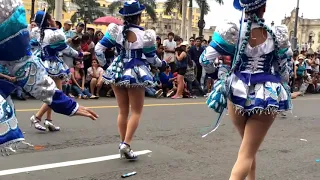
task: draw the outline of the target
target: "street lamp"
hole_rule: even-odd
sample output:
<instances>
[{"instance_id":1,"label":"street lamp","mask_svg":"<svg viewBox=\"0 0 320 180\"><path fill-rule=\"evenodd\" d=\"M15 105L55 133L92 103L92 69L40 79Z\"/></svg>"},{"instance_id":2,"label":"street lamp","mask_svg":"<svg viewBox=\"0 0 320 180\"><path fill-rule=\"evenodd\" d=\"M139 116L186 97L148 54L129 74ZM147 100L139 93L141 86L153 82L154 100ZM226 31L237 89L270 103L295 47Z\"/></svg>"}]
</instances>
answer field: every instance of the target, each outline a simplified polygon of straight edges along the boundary
<instances>
[{"instance_id":1,"label":"street lamp","mask_svg":"<svg viewBox=\"0 0 320 180\"><path fill-rule=\"evenodd\" d=\"M271 27L273 27L275 23L274 22L273 20L271 23Z\"/></svg>"},{"instance_id":2,"label":"street lamp","mask_svg":"<svg viewBox=\"0 0 320 180\"><path fill-rule=\"evenodd\" d=\"M205 5L205 0L202 0L201 7L201 11L200 20L198 22L199 33L199 37L202 37L203 35L203 30L205 26L204 16L205 8L204 9Z\"/></svg>"},{"instance_id":3,"label":"street lamp","mask_svg":"<svg viewBox=\"0 0 320 180\"><path fill-rule=\"evenodd\" d=\"M88 19L86 16L88 11L89 10L87 5L85 5L84 8L84 33L88 32L87 31L87 27Z\"/></svg>"}]
</instances>

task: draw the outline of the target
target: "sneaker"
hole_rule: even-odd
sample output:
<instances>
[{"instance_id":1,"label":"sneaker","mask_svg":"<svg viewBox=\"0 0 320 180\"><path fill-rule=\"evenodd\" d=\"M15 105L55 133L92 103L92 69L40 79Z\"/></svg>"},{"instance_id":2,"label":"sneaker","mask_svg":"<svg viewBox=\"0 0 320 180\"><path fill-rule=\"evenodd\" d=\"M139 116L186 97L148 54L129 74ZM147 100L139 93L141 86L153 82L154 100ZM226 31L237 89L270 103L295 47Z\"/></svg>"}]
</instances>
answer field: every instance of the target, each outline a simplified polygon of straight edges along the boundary
<instances>
[{"instance_id":1,"label":"sneaker","mask_svg":"<svg viewBox=\"0 0 320 180\"><path fill-rule=\"evenodd\" d=\"M136 160L138 156L135 154L134 153L132 149L131 149L129 144L126 144L124 141L120 146L119 148L120 158L121 159L125 158L129 160Z\"/></svg>"},{"instance_id":2,"label":"sneaker","mask_svg":"<svg viewBox=\"0 0 320 180\"><path fill-rule=\"evenodd\" d=\"M175 91L171 90L167 93L167 97L171 97L174 93L174 92Z\"/></svg>"},{"instance_id":3,"label":"sneaker","mask_svg":"<svg viewBox=\"0 0 320 180\"><path fill-rule=\"evenodd\" d=\"M60 131L60 127L56 126L52 123L52 120L50 120L46 119L44 123L45 127L49 129L48 130L52 132L59 131Z\"/></svg>"},{"instance_id":4,"label":"sneaker","mask_svg":"<svg viewBox=\"0 0 320 180\"><path fill-rule=\"evenodd\" d=\"M163 94L163 90L161 89L157 91L156 92L155 94L156 98L160 98Z\"/></svg>"},{"instance_id":5,"label":"sneaker","mask_svg":"<svg viewBox=\"0 0 320 180\"><path fill-rule=\"evenodd\" d=\"M31 128L33 125L35 129L42 131L46 131L47 130L46 127L45 127L40 124L41 120L39 119L34 115L30 118L31 124Z\"/></svg>"}]
</instances>

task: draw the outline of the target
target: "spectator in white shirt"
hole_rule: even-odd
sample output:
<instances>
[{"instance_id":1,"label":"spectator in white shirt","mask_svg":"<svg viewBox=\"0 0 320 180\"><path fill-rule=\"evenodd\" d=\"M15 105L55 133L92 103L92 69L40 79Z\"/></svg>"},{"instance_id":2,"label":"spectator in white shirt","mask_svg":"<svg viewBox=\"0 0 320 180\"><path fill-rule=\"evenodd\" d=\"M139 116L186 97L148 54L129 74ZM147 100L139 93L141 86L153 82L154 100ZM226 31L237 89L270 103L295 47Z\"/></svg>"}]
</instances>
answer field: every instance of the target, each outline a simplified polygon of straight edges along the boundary
<instances>
[{"instance_id":1,"label":"spectator in white shirt","mask_svg":"<svg viewBox=\"0 0 320 180\"><path fill-rule=\"evenodd\" d=\"M171 68L172 72L175 72L176 67L175 60L175 49L177 46L175 41L174 40L174 33L170 32L168 35L168 39L164 40L163 44L164 50L164 59L168 59L170 58L169 64Z\"/></svg>"}]
</instances>

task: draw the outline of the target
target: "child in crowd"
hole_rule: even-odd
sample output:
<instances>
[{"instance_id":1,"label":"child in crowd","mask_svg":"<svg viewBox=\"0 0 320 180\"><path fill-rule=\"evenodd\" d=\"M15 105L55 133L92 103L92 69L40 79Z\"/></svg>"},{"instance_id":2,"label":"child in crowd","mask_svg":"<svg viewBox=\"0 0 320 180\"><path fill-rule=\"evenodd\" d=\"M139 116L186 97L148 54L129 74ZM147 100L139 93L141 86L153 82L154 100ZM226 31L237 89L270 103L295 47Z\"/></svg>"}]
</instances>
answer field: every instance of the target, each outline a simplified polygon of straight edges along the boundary
<instances>
[{"instance_id":1,"label":"child in crowd","mask_svg":"<svg viewBox=\"0 0 320 180\"><path fill-rule=\"evenodd\" d=\"M157 85L153 88L149 87L146 87L145 89L147 96L159 98L163 95L163 90L160 88L162 87L161 82L159 76L159 69L155 67L152 67L151 65L151 72L153 75L153 79L156 84Z\"/></svg>"}]
</instances>

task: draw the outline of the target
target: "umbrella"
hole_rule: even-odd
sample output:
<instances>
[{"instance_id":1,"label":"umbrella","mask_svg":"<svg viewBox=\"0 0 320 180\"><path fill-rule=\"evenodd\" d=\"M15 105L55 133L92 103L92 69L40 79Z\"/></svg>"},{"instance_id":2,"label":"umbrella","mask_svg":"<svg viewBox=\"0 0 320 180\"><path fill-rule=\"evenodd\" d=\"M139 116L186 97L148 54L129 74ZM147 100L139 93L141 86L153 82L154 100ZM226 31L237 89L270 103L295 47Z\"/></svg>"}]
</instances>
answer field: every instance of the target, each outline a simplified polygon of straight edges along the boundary
<instances>
[{"instance_id":1,"label":"umbrella","mask_svg":"<svg viewBox=\"0 0 320 180\"><path fill-rule=\"evenodd\" d=\"M122 21L114 17L110 16L104 16L106 17L101 17L93 21L95 22L92 23L100 25L109 25L110 23L114 23L118 25L122 25L123 23Z\"/></svg>"}]
</instances>

